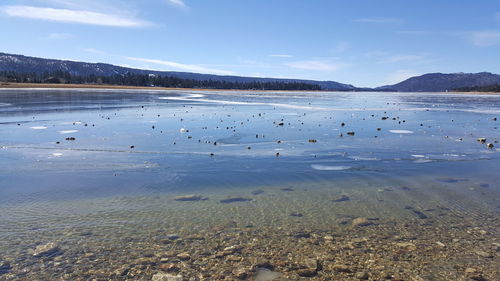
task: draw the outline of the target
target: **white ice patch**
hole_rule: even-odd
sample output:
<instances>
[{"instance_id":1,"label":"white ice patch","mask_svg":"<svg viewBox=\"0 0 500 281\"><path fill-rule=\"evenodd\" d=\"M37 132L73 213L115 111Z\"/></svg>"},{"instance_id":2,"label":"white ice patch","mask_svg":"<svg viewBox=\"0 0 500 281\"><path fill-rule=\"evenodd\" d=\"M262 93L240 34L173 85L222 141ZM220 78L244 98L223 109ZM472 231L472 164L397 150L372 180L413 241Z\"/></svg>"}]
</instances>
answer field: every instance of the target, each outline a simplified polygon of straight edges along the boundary
<instances>
[{"instance_id":1,"label":"white ice patch","mask_svg":"<svg viewBox=\"0 0 500 281\"><path fill-rule=\"evenodd\" d=\"M408 130L389 130L389 132L396 134L412 134L415 132Z\"/></svg>"},{"instance_id":2,"label":"white ice patch","mask_svg":"<svg viewBox=\"0 0 500 281\"><path fill-rule=\"evenodd\" d=\"M353 167L347 166L330 166L326 165L312 164L311 167L312 169L326 171L338 171L351 169Z\"/></svg>"},{"instance_id":3,"label":"white ice patch","mask_svg":"<svg viewBox=\"0 0 500 281\"><path fill-rule=\"evenodd\" d=\"M60 157L64 154L60 153L52 153L52 156L56 157Z\"/></svg>"},{"instance_id":4,"label":"white ice patch","mask_svg":"<svg viewBox=\"0 0 500 281\"><path fill-rule=\"evenodd\" d=\"M181 133L186 133L188 130L184 128L182 128L178 131Z\"/></svg>"},{"instance_id":5,"label":"white ice patch","mask_svg":"<svg viewBox=\"0 0 500 281\"><path fill-rule=\"evenodd\" d=\"M425 158L425 155L418 155L414 154L416 155L411 155L412 157L419 158Z\"/></svg>"},{"instance_id":6,"label":"white ice patch","mask_svg":"<svg viewBox=\"0 0 500 281\"><path fill-rule=\"evenodd\" d=\"M433 162L433 160L427 159L418 159L412 162L415 163L419 163L417 164L426 163Z\"/></svg>"},{"instance_id":7,"label":"white ice patch","mask_svg":"<svg viewBox=\"0 0 500 281\"><path fill-rule=\"evenodd\" d=\"M32 126L34 127L30 127L31 129L36 130L43 130L48 128L45 126Z\"/></svg>"},{"instance_id":8,"label":"white ice patch","mask_svg":"<svg viewBox=\"0 0 500 281\"><path fill-rule=\"evenodd\" d=\"M379 159L374 157L370 157L354 156L348 156L348 158L359 161L376 161L381 159Z\"/></svg>"},{"instance_id":9,"label":"white ice patch","mask_svg":"<svg viewBox=\"0 0 500 281\"><path fill-rule=\"evenodd\" d=\"M59 134L69 134L78 132L78 130L62 130L57 132L61 133Z\"/></svg>"}]
</instances>

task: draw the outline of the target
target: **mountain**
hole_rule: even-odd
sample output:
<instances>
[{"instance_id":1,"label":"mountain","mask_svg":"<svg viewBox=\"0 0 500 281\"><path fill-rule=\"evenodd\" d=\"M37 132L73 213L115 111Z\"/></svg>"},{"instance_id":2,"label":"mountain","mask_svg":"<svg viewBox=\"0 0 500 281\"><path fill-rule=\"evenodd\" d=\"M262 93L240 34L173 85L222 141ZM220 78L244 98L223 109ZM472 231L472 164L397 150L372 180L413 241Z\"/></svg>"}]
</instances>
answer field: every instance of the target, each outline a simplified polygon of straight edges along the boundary
<instances>
[{"instance_id":1,"label":"mountain","mask_svg":"<svg viewBox=\"0 0 500 281\"><path fill-rule=\"evenodd\" d=\"M409 78L409 79L393 85L384 86L376 88L378 90L408 92L436 92L451 91L457 89L469 87L486 86L500 84L500 75L494 74L487 72L482 72L478 73L454 73L450 74L436 73L431 73Z\"/></svg>"},{"instance_id":2,"label":"mountain","mask_svg":"<svg viewBox=\"0 0 500 281\"><path fill-rule=\"evenodd\" d=\"M264 78L235 76L226 76L185 72L165 71L156 71L139 69L123 67L104 63L89 63L65 60L49 59L4 53L0 53L0 71L12 71L22 73L52 73L56 71L64 71L76 76L88 76L90 75L103 76L124 75L128 73L135 74L153 74L161 76L168 76L185 79L221 81L245 83L252 82L281 82L288 83L295 82L319 85L324 90L349 91L357 90L357 88L351 85L332 81L321 81L294 79Z\"/></svg>"}]
</instances>

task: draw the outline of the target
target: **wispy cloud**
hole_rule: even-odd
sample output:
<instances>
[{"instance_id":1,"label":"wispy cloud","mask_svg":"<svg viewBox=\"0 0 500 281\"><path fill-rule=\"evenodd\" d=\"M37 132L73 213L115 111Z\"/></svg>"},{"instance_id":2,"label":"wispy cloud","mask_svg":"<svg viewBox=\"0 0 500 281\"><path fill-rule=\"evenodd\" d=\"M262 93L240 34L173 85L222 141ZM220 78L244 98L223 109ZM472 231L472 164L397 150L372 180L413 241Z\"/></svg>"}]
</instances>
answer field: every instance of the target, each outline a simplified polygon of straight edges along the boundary
<instances>
[{"instance_id":1,"label":"wispy cloud","mask_svg":"<svg viewBox=\"0 0 500 281\"><path fill-rule=\"evenodd\" d=\"M340 64L334 64L328 61L318 60L306 60L302 61L298 61L286 63L285 65L292 68L307 70L324 71L334 71L338 70L341 66Z\"/></svg>"},{"instance_id":2,"label":"wispy cloud","mask_svg":"<svg viewBox=\"0 0 500 281\"><path fill-rule=\"evenodd\" d=\"M154 64L168 67L168 70L178 70L191 72L204 73L209 73L223 75L235 75L235 73L231 71L209 68L199 65L185 64L169 61L154 59L143 58L131 57L127 57L128 60L146 63L150 64Z\"/></svg>"},{"instance_id":3,"label":"wispy cloud","mask_svg":"<svg viewBox=\"0 0 500 281\"><path fill-rule=\"evenodd\" d=\"M92 48L83 48L82 50L88 53L97 54L106 54L106 52L104 52L104 51Z\"/></svg>"},{"instance_id":4,"label":"wispy cloud","mask_svg":"<svg viewBox=\"0 0 500 281\"><path fill-rule=\"evenodd\" d=\"M0 11L1 11L9 16L51 21L73 23L104 26L117 27L142 27L150 25L152 23L143 20L131 18L113 14L106 14L97 12L82 10L61 9L27 6L1 6Z\"/></svg>"},{"instance_id":5,"label":"wispy cloud","mask_svg":"<svg viewBox=\"0 0 500 281\"><path fill-rule=\"evenodd\" d=\"M402 70L397 70L387 76L384 84L389 85L395 84L405 80L411 77L420 75L421 74L413 70L405 69L400 69Z\"/></svg>"},{"instance_id":6,"label":"wispy cloud","mask_svg":"<svg viewBox=\"0 0 500 281\"><path fill-rule=\"evenodd\" d=\"M354 22L368 23L385 24L399 24L404 22L404 20L399 18L395 18L379 17L374 17L370 18L363 18L355 19Z\"/></svg>"},{"instance_id":7,"label":"wispy cloud","mask_svg":"<svg viewBox=\"0 0 500 281\"><path fill-rule=\"evenodd\" d=\"M412 55L408 54L406 55L402 54L404 55L391 55L387 57L382 59L380 62L383 63L390 63L409 62L416 62L421 61L426 58L425 57L424 55Z\"/></svg>"},{"instance_id":8,"label":"wispy cloud","mask_svg":"<svg viewBox=\"0 0 500 281\"><path fill-rule=\"evenodd\" d=\"M349 49L350 45L350 43L346 41L340 41L335 44L335 45L330 51L333 53L341 53Z\"/></svg>"},{"instance_id":9,"label":"wispy cloud","mask_svg":"<svg viewBox=\"0 0 500 281\"><path fill-rule=\"evenodd\" d=\"M478 32L473 32L467 33L468 40L475 46L482 47L486 47L500 44L500 32L498 31L476 31Z\"/></svg>"},{"instance_id":10,"label":"wispy cloud","mask_svg":"<svg viewBox=\"0 0 500 281\"><path fill-rule=\"evenodd\" d=\"M284 58L290 58L294 56L287 54L270 54L269 57L273 57Z\"/></svg>"},{"instance_id":11,"label":"wispy cloud","mask_svg":"<svg viewBox=\"0 0 500 281\"><path fill-rule=\"evenodd\" d=\"M74 37L74 35L69 33L52 33L48 35L47 38L53 40L60 40L69 39Z\"/></svg>"},{"instance_id":12,"label":"wispy cloud","mask_svg":"<svg viewBox=\"0 0 500 281\"><path fill-rule=\"evenodd\" d=\"M180 8L187 9L188 7L183 0L167 0L168 3L172 5Z\"/></svg>"}]
</instances>

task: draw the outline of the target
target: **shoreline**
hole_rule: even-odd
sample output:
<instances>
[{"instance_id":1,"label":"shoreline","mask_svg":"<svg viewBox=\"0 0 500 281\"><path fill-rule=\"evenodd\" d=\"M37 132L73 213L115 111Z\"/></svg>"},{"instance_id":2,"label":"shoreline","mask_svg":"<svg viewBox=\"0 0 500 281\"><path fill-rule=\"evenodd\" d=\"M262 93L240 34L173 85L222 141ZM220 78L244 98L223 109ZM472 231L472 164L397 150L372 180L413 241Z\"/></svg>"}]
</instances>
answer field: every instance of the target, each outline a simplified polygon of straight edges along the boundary
<instances>
[{"instance_id":1,"label":"shoreline","mask_svg":"<svg viewBox=\"0 0 500 281\"><path fill-rule=\"evenodd\" d=\"M323 90L315 91L293 90L258 90L236 89L216 89L194 88L177 88L161 87L139 86L114 85L104 84L99 85L97 84L67 84L45 83L22 83L2 82L0 85L0 89L23 89L44 88L48 89L52 88L57 89L119 89L142 90L173 90L196 91L231 91L254 92L325 92L360 93L376 92L379 93L411 93L409 92L398 92L376 91L337 91ZM450 91L446 92L414 92L424 94L428 93L443 94L457 94L480 95L500 95L500 92L481 92L475 91L469 92Z\"/></svg>"}]
</instances>

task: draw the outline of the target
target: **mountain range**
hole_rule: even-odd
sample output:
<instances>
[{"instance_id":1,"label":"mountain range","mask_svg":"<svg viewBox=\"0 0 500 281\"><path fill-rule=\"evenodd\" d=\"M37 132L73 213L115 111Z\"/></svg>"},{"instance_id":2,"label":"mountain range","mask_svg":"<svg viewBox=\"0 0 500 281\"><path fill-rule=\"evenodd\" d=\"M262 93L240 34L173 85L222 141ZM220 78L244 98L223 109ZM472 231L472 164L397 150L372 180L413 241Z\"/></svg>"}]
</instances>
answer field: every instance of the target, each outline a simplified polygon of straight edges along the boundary
<instances>
[{"instance_id":1,"label":"mountain range","mask_svg":"<svg viewBox=\"0 0 500 281\"><path fill-rule=\"evenodd\" d=\"M341 83L333 81L321 81L297 79L267 78L236 76L227 76L186 72L166 71L157 71L131 68L102 63L91 63L65 60L49 59L12 54L0 53L0 71L11 71L21 73L51 73L57 71L63 71L78 76L85 76L92 75L101 76L124 75L128 73L135 74L152 74L162 76L168 76L185 79L221 81L245 83L248 82L282 82L286 83L295 82L305 83L319 85L323 90L342 91L364 91L368 90L383 91L416 92L438 92L470 87L485 86L500 84L500 75L487 72L473 73L453 73L449 74L437 73L431 73L413 77L396 84L383 86L375 88L361 88L348 84Z\"/></svg>"}]
</instances>

